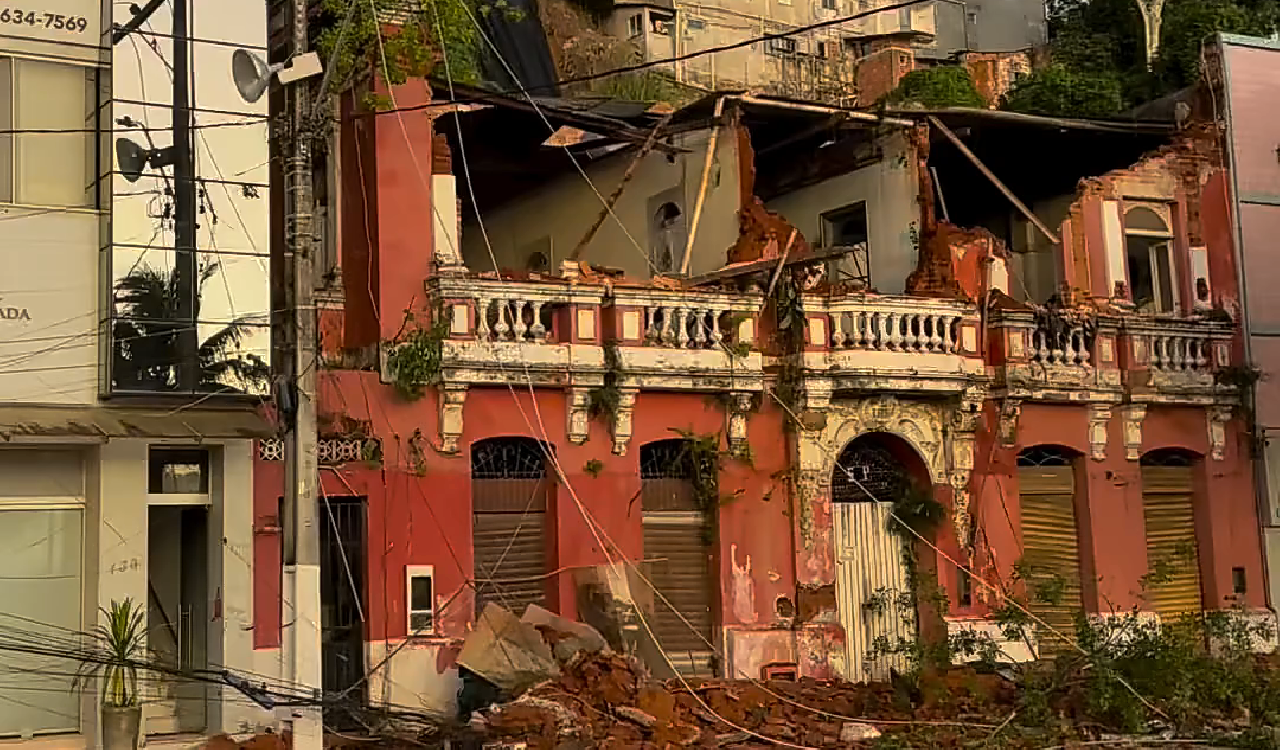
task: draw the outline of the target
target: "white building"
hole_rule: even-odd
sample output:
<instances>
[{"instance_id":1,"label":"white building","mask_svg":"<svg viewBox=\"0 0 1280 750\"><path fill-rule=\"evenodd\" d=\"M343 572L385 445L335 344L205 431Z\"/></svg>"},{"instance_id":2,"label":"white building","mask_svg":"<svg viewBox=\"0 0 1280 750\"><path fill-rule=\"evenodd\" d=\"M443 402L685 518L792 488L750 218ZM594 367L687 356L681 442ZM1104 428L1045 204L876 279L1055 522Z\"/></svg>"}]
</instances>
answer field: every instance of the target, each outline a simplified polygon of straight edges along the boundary
<instances>
[{"instance_id":1,"label":"white building","mask_svg":"<svg viewBox=\"0 0 1280 750\"><path fill-rule=\"evenodd\" d=\"M130 20L129 4L96 0L51 0L34 13L0 8L0 394L0 735L64 747L94 746L98 741L96 690L72 690L73 659L17 652L24 642L69 649L103 620L100 609L127 598L145 608L150 661L166 667L142 680L147 735L233 732L251 728L263 715L239 693L214 682L173 678L172 670L252 670L253 438L272 433L257 411L268 384L261 376L269 361L268 189L266 101L244 105L230 77L231 54L238 46L261 51L266 42L266 6L258 0L166 1L134 32L113 45L112 27ZM190 134L191 171L185 181L181 143L175 144L174 74L188 79ZM175 33L174 7L191 6L188 33ZM181 75L180 49L188 38L190 76ZM194 218L194 236L177 231L187 216Z\"/></svg>"}]
</instances>

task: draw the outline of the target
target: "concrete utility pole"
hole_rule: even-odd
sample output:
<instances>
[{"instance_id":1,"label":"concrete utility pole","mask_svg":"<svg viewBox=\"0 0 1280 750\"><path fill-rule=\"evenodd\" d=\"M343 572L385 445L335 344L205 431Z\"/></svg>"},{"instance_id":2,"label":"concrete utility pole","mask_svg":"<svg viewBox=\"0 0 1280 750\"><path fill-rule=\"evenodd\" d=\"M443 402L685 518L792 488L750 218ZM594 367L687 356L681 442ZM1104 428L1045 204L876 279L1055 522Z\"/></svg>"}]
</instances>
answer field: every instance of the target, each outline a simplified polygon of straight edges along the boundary
<instances>
[{"instance_id":1,"label":"concrete utility pole","mask_svg":"<svg viewBox=\"0 0 1280 750\"><path fill-rule=\"evenodd\" d=\"M284 166L286 197L285 233L287 266L285 276L292 318L286 325L289 358L285 392L292 391L292 418L285 440L286 466L286 502L292 512L291 556L286 558L287 595L294 607L290 635L292 661L291 678L299 689L313 689L318 696L322 687L321 651L320 544L317 481L315 390L317 364L314 283L312 270L313 214L310 87L299 80L284 87L288 128L288 150ZM294 750L321 750L324 741L321 709L304 707L295 712L292 741ZM308 52L308 0L290 0L291 55L294 60Z\"/></svg>"},{"instance_id":2,"label":"concrete utility pole","mask_svg":"<svg viewBox=\"0 0 1280 750\"><path fill-rule=\"evenodd\" d=\"M191 30L189 20L188 0L172 0L173 65L173 105L172 110L173 142L175 244L175 262L174 283L177 293L175 316L181 328L177 337L178 348L177 383L182 392L191 392L199 387L201 377L197 363L198 343L196 303L199 291L196 239L196 190L192 148L190 88Z\"/></svg>"}]
</instances>

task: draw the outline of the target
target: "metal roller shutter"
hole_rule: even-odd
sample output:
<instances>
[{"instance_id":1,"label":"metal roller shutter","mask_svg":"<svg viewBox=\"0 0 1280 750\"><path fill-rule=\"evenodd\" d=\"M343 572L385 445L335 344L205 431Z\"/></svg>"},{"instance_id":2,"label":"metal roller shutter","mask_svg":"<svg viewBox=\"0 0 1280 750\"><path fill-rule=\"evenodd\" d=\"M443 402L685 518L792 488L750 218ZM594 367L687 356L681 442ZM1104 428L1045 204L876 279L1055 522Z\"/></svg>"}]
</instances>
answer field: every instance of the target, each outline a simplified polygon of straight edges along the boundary
<instances>
[{"instance_id":1,"label":"metal roller shutter","mask_svg":"<svg viewBox=\"0 0 1280 750\"><path fill-rule=\"evenodd\" d=\"M655 561L646 565L648 578L670 605L655 596L654 611L650 623L658 642L681 674L709 675L713 652L707 644L713 642L714 622L712 607L714 600L712 584L710 526L700 511L651 511L643 513L644 558ZM683 620L671 608L678 610Z\"/></svg>"},{"instance_id":2,"label":"metal roller shutter","mask_svg":"<svg viewBox=\"0 0 1280 750\"><path fill-rule=\"evenodd\" d=\"M515 513L475 513L473 530L477 585L476 609L477 615L490 600L521 616L529 603L544 604L546 579L545 520L545 512L532 512L527 515ZM492 584L486 584L483 579L493 578Z\"/></svg>"},{"instance_id":3,"label":"metal roller shutter","mask_svg":"<svg viewBox=\"0 0 1280 750\"><path fill-rule=\"evenodd\" d=\"M1188 467L1142 466L1144 520L1149 570L1155 574L1146 586L1145 597L1151 608L1164 621L1174 621L1184 614L1201 611L1203 607L1193 508L1193 469Z\"/></svg>"},{"instance_id":4,"label":"metal roller shutter","mask_svg":"<svg viewBox=\"0 0 1280 750\"><path fill-rule=\"evenodd\" d=\"M1075 639L1075 615L1082 607L1082 599L1077 526L1074 510L1074 469L1070 466L1019 467L1019 489L1024 550L1023 560L1029 571L1030 588L1053 581L1055 576L1061 577L1063 588L1061 597L1054 603L1039 602L1028 590L1028 606L1031 611L1057 632ZM1042 627L1037 627L1041 658L1050 658L1074 649L1060 638Z\"/></svg>"},{"instance_id":5,"label":"metal roller shutter","mask_svg":"<svg viewBox=\"0 0 1280 750\"><path fill-rule=\"evenodd\" d=\"M477 582L476 611L478 615L490 600L521 616L530 603L545 604L547 558L545 542L548 482L544 479L473 479L473 535L475 570Z\"/></svg>"}]
</instances>

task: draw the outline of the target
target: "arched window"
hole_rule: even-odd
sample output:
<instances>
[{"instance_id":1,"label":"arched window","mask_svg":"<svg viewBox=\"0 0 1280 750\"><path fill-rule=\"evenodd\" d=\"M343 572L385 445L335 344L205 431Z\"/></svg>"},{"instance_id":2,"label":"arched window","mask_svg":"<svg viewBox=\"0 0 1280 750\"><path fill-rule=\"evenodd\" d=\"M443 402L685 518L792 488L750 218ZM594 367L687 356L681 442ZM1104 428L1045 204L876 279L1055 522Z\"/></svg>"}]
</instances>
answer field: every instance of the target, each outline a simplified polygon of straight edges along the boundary
<instances>
[{"instance_id":1,"label":"arched window","mask_svg":"<svg viewBox=\"0 0 1280 750\"><path fill-rule=\"evenodd\" d=\"M659 205L651 220L651 254L652 272L656 274L670 273L676 269L684 248L685 236L685 221L683 212L677 203L670 200Z\"/></svg>"},{"instance_id":2,"label":"arched window","mask_svg":"<svg viewBox=\"0 0 1280 750\"><path fill-rule=\"evenodd\" d=\"M904 464L886 448L867 435L850 443L839 455L832 479L832 502L895 502L906 492L911 483L911 478Z\"/></svg>"},{"instance_id":3,"label":"arched window","mask_svg":"<svg viewBox=\"0 0 1280 750\"><path fill-rule=\"evenodd\" d=\"M1018 454L1017 461L1019 467L1070 467L1073 463L1074 454L1069 450L1052 446L1038 446L1025 449Z\"/></svg>"},{"instance_id":4,"label":"arched window","mask_svg":"<svg viewBox=\"0 0 1280 750\"><path fill-rule=\"evenodd\" d=\"M547 463L552 447L535 439L523 437L501 437L477 441L471 445L471 473L473 524L473 541L476 587L476 611L478 616L488 601L494 601L520 616L528 603L544 604L546 580L542 577L547 571L546 516L550 484Z\"/></svg>"},{"instance_id":5,"label":"arched window","mask_svg":"<svg viewBox=\"0 0 1280 750\"><path fill-rule=\"evenodd\" d=\"M1142 204L1129 207L1124 216L1124 226L1130 299L1140 310L1165 313L1174 311L1177 299L1176 276L1172 254L1172 234L1170 230L1169 207L1161 204Z\"/></svg>"}]
</instances>

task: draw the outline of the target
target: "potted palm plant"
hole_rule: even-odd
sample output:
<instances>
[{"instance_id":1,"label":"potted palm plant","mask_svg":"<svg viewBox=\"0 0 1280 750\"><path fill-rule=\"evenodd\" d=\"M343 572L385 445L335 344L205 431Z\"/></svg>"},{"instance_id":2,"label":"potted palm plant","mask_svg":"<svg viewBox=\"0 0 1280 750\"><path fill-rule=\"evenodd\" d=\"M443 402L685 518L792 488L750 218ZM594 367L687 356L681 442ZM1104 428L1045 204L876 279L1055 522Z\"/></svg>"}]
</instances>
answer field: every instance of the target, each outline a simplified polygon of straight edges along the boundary
<instances>
[{"instance_id":1,"label":"potted palm plant","mask_svg":"<svg viewBox=\"0 0 1280 750\"><path fill-rule=\"evenodd\" d=\"M82 663L77 674L76 685L83 684L96 677L101 683L101 697L100 708L102 746L104 750L137 750L142 716L142 707L139 699L137 669L144 657L147 643L144 621L146 610L127 597L123 602L113 601L109 609L100 609L106 621L97 625L93 632L98 643L87 660Z\"/></svg>"}]
</instances>

